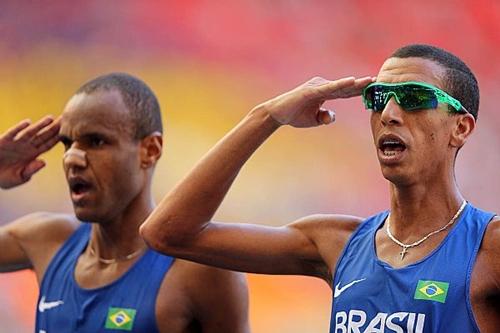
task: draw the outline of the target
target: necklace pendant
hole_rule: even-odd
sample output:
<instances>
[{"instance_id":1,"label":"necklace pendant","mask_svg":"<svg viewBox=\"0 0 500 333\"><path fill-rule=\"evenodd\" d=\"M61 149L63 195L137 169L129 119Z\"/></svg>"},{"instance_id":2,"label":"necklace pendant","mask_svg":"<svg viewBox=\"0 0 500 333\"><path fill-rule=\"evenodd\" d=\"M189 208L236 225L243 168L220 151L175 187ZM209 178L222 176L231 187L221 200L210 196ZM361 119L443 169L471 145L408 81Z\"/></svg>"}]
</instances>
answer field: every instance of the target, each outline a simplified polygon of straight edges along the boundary
<instances>
[{"instance_id":1,"label":"necklace pendant","mask_svg":"<svg viewBox=\"0 0 500 333\"><path fill-rule=\"evenodd\" d=\"M407 247L403 247L402 251L400 253L400 259L401 261L405 258L404 257L408 251L407 252Z\"/></svg>"}]
</instances>

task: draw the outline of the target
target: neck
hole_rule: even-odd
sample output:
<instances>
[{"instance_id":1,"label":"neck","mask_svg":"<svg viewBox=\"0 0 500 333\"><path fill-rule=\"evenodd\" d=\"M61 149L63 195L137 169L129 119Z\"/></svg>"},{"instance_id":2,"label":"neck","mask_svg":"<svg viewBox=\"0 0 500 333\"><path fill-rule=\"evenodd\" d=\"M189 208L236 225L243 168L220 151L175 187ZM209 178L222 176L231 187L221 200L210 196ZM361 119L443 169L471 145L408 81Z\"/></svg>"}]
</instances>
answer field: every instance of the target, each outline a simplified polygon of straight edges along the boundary
<instances>
[{"instance_id":1,"label":"neck","mask_svg":"<svg viewBox=\"0 0 500 333\"><path fill-rule=\"evenodd\" d=\"M140 236L139 231L140 226L154 209L155 204L150 195L146 198L139 198L133 202L121 212L116 215L112 220L104 223L93 223L91 235L89 242L89 248L91 245L93 254L99 258L106 259L121 259L125 258L129 255L146 248L146 244Z\"/></svg>"},{"instance_id":2,"label":"neck","mask_svg":"<svg viewBox=\"0 0 500 333\"><path fill-rule=\"evenodd\" d=\"M457 187L452 177L450 181L444 182L426 181L425 183L413 184L409 186L399 186L392 183L390 188L391 200L391 230L393 234L402 240L412 239L437 229L445 225L455 214L464 200Z\"/></svg>"}]
</instances>

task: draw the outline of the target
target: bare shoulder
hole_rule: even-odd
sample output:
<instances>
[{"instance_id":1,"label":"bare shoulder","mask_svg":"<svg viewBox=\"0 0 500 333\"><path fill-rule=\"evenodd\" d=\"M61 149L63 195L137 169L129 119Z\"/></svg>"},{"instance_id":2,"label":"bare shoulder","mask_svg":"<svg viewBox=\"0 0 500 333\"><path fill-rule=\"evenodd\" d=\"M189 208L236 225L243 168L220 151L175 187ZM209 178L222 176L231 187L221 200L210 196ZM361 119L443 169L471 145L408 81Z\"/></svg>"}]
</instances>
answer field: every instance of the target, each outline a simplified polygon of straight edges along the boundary
<instances>
[{"instance_id":1,"label":"bare shoulder","mask_svg":"<svg viewBox=\"0 0 500 333\"><path fill-rule=\"evenodd\" d=\"M316 214L300 219L289 225L289 227L298 229L307 237L316 244L316 245L320 250L328 243L328 250L333 250L329 247L333 247L342 249L352 234L364 219L359 217L344 215L338 215Z\"/></svg>"},{"instance_id":2,"label":"bare shoulder","mask_svg":"<svg viewBox=\"0 0 500 333\"><path fill-rule=\"evenodd\" d=\"M219 301L223 301L224 298L238 297L242 295L246 298L247 286L245 274L196 263L180 259L176 259L174 264L171 269L174 274L179 277L177 287L183 289L192 299L193 303L197 303L202 306L200 303L205 301L205 298L220 297Z\"/></svg>"},{"instance_id":3,"label":"bare shoulder","mask_svg":"<svg viewBox=\"0 0 500 333\"><path fill-rule=\"evenodd\" d=\"M470 296L475 317L482 332L497 332L498 328L500 312L500 277L500 217L496 216L488 225L482 241L481 246L472 273Z\"/></svg>"},{"instance_id":4,"label":"bare shoulder","mask_svg":"<svg viewBox=\"0 0 500 333\"><path fill-rule=\"evenodd\" d=\"M14 221L8 225L6 227L12 235L22 242L29 246L30 243L40 242L44 243L63 242L75 231L79 224L80 224L76 218L70 215L45 212L37 212L22 217Z\"/></svg>"},{"instance_id":5,"label":"bare shoulder","mask_svg":"<svg viewBox=\"0 0 500 333\"><path fill-rule=\"evenodd\" d=\"M363 221L363 218L349 215L318 214L299 219L287 227L299 229L315 246L323 261L326 265L316 275L320 277L330 284L333 271L342 252L348 241L353 233Z\"/></svg>"},{"instance_id":6,"label":"bare shoulder","mask_svg":"<svg viewBox=\"0 0 500 333\"><path fill-rule=\"evenodd\" d=\"M364 219L360 217L347 215L331 214L317 214L302 218L289 225L291 227L297 228L308 234L315 235L322 235L326 232L342 237L349 236L361 223Z\"/></svg>"},{"instance_id":7,"label":"bare shoulder","mask_svg":"<svg viewBox=\"0 0 500 333\"><path fill-rule=\"evenodd\" d=\"M499 255L500 251L500 217L496 216L488 225L482 241L473 271L473 292L486 297L495 293L499 298L500 292L500 259Z\"/></svg>"},{"instance_id":8,"label":"bare shoulder","mask_svg":"<svg viewBox=\"0 0 500 333\"><path fill-rule=\"evenodd\" d=\"M498 243L500 240L500 216L496 215L498 216L493 217L493 218L489 224L486 231L485 237L491 237L490 241L493 241L499 245Z\"/></svg>"},{"instance_id":9,"label":"bare shoulder","mask_svg":"<svg viewBox=\"0 0 500 333\"><path fill-rule=\"evenodd\" d=\"M200 332L248 332L248 292L245 274L241 273L220 269L179 259L175 259L174 263L166 275L160 290L157 302L157 317L161 332L181 331L194 325L201 326Z\"/></svg>"},{"instance_id":10,"label":"bare shoulder","mask_svg":"<svg viewBox=\"0 0 500 333\"><path fill-rule=\"evenodd\" d=\"M480 250L479 254L485 261L486 259L487 266L491 268L496 275L498 281L500 286L500 226L500 216L495 216L491 221L488 226L486 230Z\"/></svg>"},{"instance_id":11,"label":"bare shoulder","mask_svg":"<svg viewBox=\"0 0 500 333\"><path fill-rule=\"evenodd\" d=\"M4 233L17 244L29 259L39 281L40 281L50 261L56 252L74 231L78 227L79 223L75 218L69 215L59 214L44 212L37 212L22 217L10 223L4 227Z\"/></svg>"}]
</instances>

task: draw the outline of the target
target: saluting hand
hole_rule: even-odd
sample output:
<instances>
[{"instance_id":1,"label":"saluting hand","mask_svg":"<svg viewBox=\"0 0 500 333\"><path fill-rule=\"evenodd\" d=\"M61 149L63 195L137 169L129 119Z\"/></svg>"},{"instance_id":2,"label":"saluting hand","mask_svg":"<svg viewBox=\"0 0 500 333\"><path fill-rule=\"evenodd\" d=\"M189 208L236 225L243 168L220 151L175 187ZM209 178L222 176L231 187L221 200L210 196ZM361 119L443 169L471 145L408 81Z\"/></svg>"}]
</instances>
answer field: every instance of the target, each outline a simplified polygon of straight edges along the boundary
<instances>
[{"instance_id":1,"label":"saluting hand","mask_svg":"<svg viewBox=\"0 0 500 333\"><path fill-rule=\"evenodd\" d=\"M0 136L0 187L5 189L17 186L26 182L37 172L45 166L45 162L38 158L39 155L51 149L59 140L60 119L54 119L48 116L33 124L29 120L25 120L19 123Z\"/></svg>"},{"instance_id":2,"label":"saluting hand","mask_svg":"<svg viewBox=\"0 0 500 333\"><path fill-rule=\"evenodd\" d=\"M330 81L320 77L315 77L305 83L286 93L276 97L257 106L256 108L264 108L279 124L283 125L287 124L296 127L312 127L324 124L328 124L334 121L335 115L332 111L322 107L323 103L328 100L340 98L347 98L360 95L364 87L373 81L372 77L355 78L351 77Z\"/></svg>"}]
</instances>

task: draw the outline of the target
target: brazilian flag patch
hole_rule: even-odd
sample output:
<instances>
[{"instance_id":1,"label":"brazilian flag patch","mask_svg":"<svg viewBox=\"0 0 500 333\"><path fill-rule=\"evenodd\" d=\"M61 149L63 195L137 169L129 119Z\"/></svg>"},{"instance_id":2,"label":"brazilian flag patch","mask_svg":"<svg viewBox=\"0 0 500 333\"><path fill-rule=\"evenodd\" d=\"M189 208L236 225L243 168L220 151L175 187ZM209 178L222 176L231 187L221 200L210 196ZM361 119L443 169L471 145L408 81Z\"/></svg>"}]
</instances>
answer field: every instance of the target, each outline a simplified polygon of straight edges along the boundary
<instances>
[{"instance_id":1,"label":"brazilian flag patch","mask_svg":"<svg viewBox=\"0 0 500 333\"><path fill-rule=\"evenodd\" d=\"M419 280L415 292L414 299L423 300L434 301L442 303L446 303L447 292L448 294L449 283L429 280Z\"/></svg>"},{"instance_id":2,"label":"brazilian flag patch","mask_svg":"<svg viewBox=\"0 0 500 333\"><path fill-rule=\"evenodd\" d=\"M118 308L110 307L108 311L107 318L105 325L106 330L107 329L122 330L126 331L130 331L132 330L136 313L136 309Z\"/></svg>"}]
</instances>

